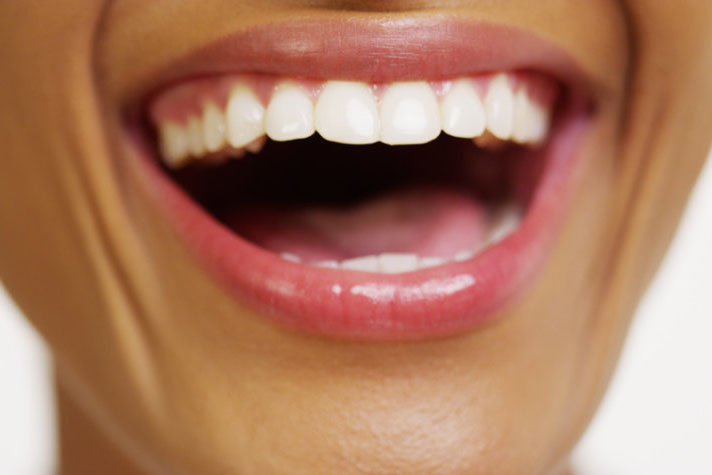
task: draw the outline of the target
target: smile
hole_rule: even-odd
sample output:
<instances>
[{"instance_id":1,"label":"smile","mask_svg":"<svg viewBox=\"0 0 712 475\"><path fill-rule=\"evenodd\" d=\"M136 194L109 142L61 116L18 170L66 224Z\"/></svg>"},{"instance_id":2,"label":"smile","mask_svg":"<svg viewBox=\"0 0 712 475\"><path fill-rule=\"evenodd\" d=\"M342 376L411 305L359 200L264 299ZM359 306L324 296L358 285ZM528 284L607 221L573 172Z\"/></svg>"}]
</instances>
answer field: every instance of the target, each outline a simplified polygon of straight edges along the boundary
<instances>
[{"instance_id":1,"label":"smile","mask_svg":"<svg viewBox=\"0 0 712 475\"><path fill-rule=\"evenodd\" d=\"M257 28L210 44L158 74L154 87L144 94L131 128L148 188L196 260L240 302L273 321L294 330L329 337L365 340L398 340L443 337L471 330L494 319L532 283L557 238L576 179L578 146L594 115L586 80L564 52L528 34L489 24L472 24L446 19L386 22L298 22Z\"/></svg>"}]
</instances>

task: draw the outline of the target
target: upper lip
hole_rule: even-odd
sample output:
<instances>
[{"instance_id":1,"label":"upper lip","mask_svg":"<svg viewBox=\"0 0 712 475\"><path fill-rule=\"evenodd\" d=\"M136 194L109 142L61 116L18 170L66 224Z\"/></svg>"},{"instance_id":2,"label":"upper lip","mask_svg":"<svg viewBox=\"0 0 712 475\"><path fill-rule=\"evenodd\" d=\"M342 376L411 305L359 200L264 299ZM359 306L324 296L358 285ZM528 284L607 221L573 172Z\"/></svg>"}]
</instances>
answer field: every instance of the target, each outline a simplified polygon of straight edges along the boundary
<instances>
[{"instance_id":1,"label":"upper lip","mask_svg":"<svg viewBox=\"0 0 712 475\"><path fill-rule=\"evenodd\" d=\"M192 77L244 72L313 79L347 79L376 83L411 80L435 80L499 70L528 69L547 73L576 90L589 93L606 87L595 83L563 49L532 33L510 26L460 20L445 15L432 18L402 17L391 19L375 19L349 18L293 20L266 24L240 31L197 48L186 56L171 63L143 80L144 90L154 91Z\"/></svg>"},{"instance_id":2,"label":"upper lip","mask_svg":"<svg viewBox=\"0 0 712 475\"><path fill-rule=\"evenodd\" d=\"M290 263L237 237L202 211L154 166L148 166L149 186L200 260L226 283L243 302L289 326L329 336L372 339L428 338L461 332L487 320L511 300L544 261L544 256L565 209L563 195L569 191L577 142L588 121L578 100L571 100L554 134L564 135L546 151L557 170L544 177L522 225L513 235L471 260L403 275L381 275L316 268ZM393 20L307 20L268 24L237 33L200 48L162 70L148 81L149 89L154 92L173 83L193 77L237 72L266 73L289 77L362 80L376 83L398 80L446 78L497 70L530 69L548 73L561 82L572 96L589 98L591 83L565 51L524 31L494 24L466 22L447 17L428 18L400 18Z\"/></svg>"}]
</instances>

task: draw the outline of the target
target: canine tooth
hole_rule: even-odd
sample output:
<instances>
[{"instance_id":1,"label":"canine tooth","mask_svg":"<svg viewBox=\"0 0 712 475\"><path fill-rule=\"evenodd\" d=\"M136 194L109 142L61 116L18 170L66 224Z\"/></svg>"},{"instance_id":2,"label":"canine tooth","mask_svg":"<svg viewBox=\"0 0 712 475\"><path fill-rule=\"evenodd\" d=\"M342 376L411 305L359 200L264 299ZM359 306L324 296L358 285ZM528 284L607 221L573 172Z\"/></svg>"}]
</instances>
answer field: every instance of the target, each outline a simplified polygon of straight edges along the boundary
<instances>
[{"instance_id":1,"label":"canine tooth","mask_svg":"<svg viewBox=\"0 0 712 475\"><path fill-rule=\"evenodd\" d=\"M542 106L533 101L531 97L527 94L525 90L520 89L515 96L514 108L515 112L515 116L514 127L512 136L514 140L520 143L533 143L540 142L547 135L549 122L548 115L548 111Z\"/></svg>"},{"instance_id":2,"label":"canine tooth","mask_svg":"<svg viewBox=\"0 0 712 475\"><path fill-rule=\"evenodd\" d=\"M404 253L383 253L378 257L379 263L379 270L383 273L399 273L415 271L418 267L418 256L414 254Z\"/></svg>"},{"instance_id":3,"label":"canine tooth","mask_svg":"<svg viewBox=\"0 0 712 475\"><path fill-rule=\"evenodd\" d=\"M339 264L337 261L333 260L326 260L324 261L319 261L312 264L313 266L325 268L331 268L335 269L339 268Z\"/></svg>"},{"instance_id":4,"label":"canine tooth","mask_svg":"<svg viewBox=\"0 0 712 475\"><path fill-rule=\"evenodd\" d=\"M394 83L386 90L381 100L380 108L381 130L381 141L390 145L426 143L436 138L440 132L440 110L435 96L429 85L425 81Z\"/></svg>"},{"instance_id":5,"label":"canine tooth","mask_svg":"<svg viewBox=\"0 0 712 475\"><path fill-rule=\"evenodd\" d=\"M470 259L470 258L474 257L475 253L475 251L471 250L462 250L457 253L454 257L454 261L459 262L465 261Z\"/></svg>"},{"instance_id":6,"label":"canine tooth","mask_svg":"<svg viewBox=\"0 0 712 475\"><path fill-rule=\"evenodd\" d=\"M205 153L205 149L203 141L203 131L201 118L195 117L191 117L188 121L187 129L188 137L188 147L190 152L193 157L199 157Z\"/></svg>"},{"instance_id":7,"label":"canine tooth","mask_svg":"<svg viewBox=\"0 0 712 475\"><path fill-rule=\"evenodd\" d=\"M225 118L221 111L213 104L207 104L204 110L202 121L203 131L203 142L208 152L216 152L224 146L225 142L225 128L226 130Z\"/></svg>"},{"instance_id":8,"label":"canine tooth","mask_svg":"<svg viewBox=\"0 0 712 475\"><path fill-rule=\"evenodd\" d=\"M371 272L379 272L379 261L377 256L370 255L372 256L366 256L349 259L342 261L340 265L341 269L362 271Z\"/></svg>"},{"instance_id":9,"label":"canine tooth","mask_svg":"<svg viewBox=\"0 0 712 475\"><path fill-rule=\"evenodd\" d=\"M480 135L484 132L486 125L486 117L483 103L471 82L467 80L462 79L455 82L444 98L441 104L441 119L443 131L449 135L456 137L467 138L475 137Z\"/></svg>"},{"instance_id":10,"label":"canine tooth","mask_svg":"<svg viewBox=\"0 0 712 475\"><path fill-rule=\"evenodd\" d=\"M419 259L418 266L419 269L428 268L442 265L446 263L446 259L438 257L424 257Z\"/></svg>"},{"instance_id":11,"label":"canine tooth","mask_svg":"<svg viewBox=\"0 0 712 475\"><path fill-rule=\"evenodd\" d=\"M177 167L183 164L188 156L188 139L186 130L177 123L168 122L160 125L159 130L161 155L166 165L173 167Z\"/></svg>"},{"instance_id":12,"label":"canine tooth","mask_svg":"<svg viewBox=\"0 0 712 475\"><path fill-rule=\"evenodd\" d=\"M505 140L509 139L512 133L513 123L513 107L514 99L512 89L505 74L500 73L493 78L489 86L489 89L484 102L487 118L487 127L492 134L496 137Z\"/></svg>"},{"instance_id":13,"label":"canine tooth","mask_svg":"<svg viewBox=\"0 0 712 475\"><path fill-rule=\"evenodd\" d=\"M247 86L239 85L232 89L228 100L226 109L227 129L227 139L231 146L238 148L245 146L264 134L264 118L265 110L258 98Z\"/></svg>"},{"instance_id":14,"label":"canine tooth","mask_svg":"<svg viewBox=\"0 0 712 475\"><path fill-rule=\"evenodd\" d=\"M366 83L345 81L329 81L325 85L317 101L314 114L316 130L324 138L333 142L352 144L367 144L377 142L379 138L380 127L377 103L371 88Z\"/></svg>"},{"instance_id":15,"label":"canine tooth","mask_svg":"<svg viewBox=\"0 0 712 475\"><path fill-rule=\"evenodd\" d=\"M281 252L281 257L286 260L296 263L301 263L301 259L296 255L291 253L286 252L282 253Z\"/></svg>"},{"instance_id":16,"label":"canine tooth","mask_svg":"<svg viewBox=\"0 0 712 475\"><path fill-rule=\"evenodd\" d=\"M275 91L265 113L265 131L272 140L283 141L306 138L314 133L314 108L311 100L300 87L290 84L281 84Z\"/></svg>"},{"instance_id":17,"label":"canine tooth","mask_svg":"<svg viewBox=\"0 0 712 475\"><path fill-rule=\"evenodd\" d=\"M260 152L263 148L266 143L267 139L264 135L262 135L246 145L245 145L244 149L252 154L256 154Z\"/></svg>"}]
</instances>

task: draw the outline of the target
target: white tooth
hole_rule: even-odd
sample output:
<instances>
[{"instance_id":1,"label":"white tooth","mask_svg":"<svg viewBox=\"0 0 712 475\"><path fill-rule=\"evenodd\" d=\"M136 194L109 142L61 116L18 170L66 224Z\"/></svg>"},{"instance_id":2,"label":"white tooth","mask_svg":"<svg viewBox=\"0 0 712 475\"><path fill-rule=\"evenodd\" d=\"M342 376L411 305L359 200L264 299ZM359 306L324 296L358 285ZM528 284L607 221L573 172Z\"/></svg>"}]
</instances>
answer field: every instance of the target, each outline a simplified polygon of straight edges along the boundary
<instances>
[{"instance_id":1,"label":"white tooth","mask_svg":"<svg viewBox=\"0 0 712 475\"><path fill-rule=\"evenodd\" d=\"M159 129L160 141L161 155L165 164L171 167L179 167L185 162L188 156L188 139L186 130L179 124L171 122L167 122L160 125Z\"/></svg>"},{"instance_id":2,"label":"white tooth","mask_svg":"<svg viewBox=\"0 0 712 475\"><path fill-rule=\"evenodd\" d=\"M529 125L528 141L531 143L537 143L543 141L546 137L548 133L550 124L550 115L549 110L533 101L530 101L530 105L529 112L530 116Z\"/></svg>"},{"instance_id":3,"label":"white tooth","mask_svg":"<svg viewBox=\"0 0 712 475\"><path fill-rule=\"evenodd\" d=\"M342 261L340 265L341 269L362 271L371 272L379 272L379 261L377 256L371 256L366 256L354 258Z\"/></svg>"},{"instance_id":4,"label":"white tooth","mask_svg":"<svg viewBox=\"0 0 712 475\"><path fill-rule=\"evenodd\" d=\"M213 104L207 104L205 107L202 120L203 132L203 142L208 152L215 152L221 149L225 143L225 128L226 130L225 118L221 111Z\"/></svg>"},{"instance_id":5,"label":"white tooth","mask_svg":"<svg viewBox=\"0 0 712 475\"><path fill-rule=\"evenodd\" d=\"M188 147L190 152L193 157L200 157L205 153L205 149L203 141L203 131L202 122L200 118L193 116L188 121L187 127L188 137Z\"/></svg>"},{"instance_id":6,"label":"white tooth","mask_svg":"<svg viewBox=\"0 0 712 475\"><path fill-rule=\"evenodd\" d=\"M410 82L395 83L389 86L381 98L380 110L381 128L381 141L390 145L426 143L436 138L440 132L440 112L436 98L430 86L424 81Z\"/></svg>"},{"instance_id":7,"label":"white tooth","mask_svg":"<svg viewBox=\"0 0 712 475\"><path fill-rule=\"evenodd\" d=\"M530 104L528 95L524 89L520 88L514 96L514 120L512 134L512 139L519 143L526 143L529 139L531 114L530 116L529 107Z\"/></svg>"},{"instance_id":8,"label":"white tooth","mask_svg":"<svg viewBox=\"0 0 712 475\"><path fill-rule=\"evenodd\" d=\"M445 264L447 262L446 259L438 257L424 257L419 259L418 267L421 269L426 268L438 266Z\"/></svg>"},{"instance_id":9,"label":"white tooth","mask_svg":"<svg viewBox=\"0 0 712 475\"><path fill-rule=\"evenodd\" d=\"M263 148L267 140L266 136L262 136L245 145L244 149L253 154L259 153Z\"/></svg>"},{"instance_id":10,"label":"white tooth","mask_svg":"<svg viewBox=\"0 0 712 475\"><path fill-rule=\"evenodd\" d=\"M232 89L228 100L226 109L227 127L227 139L231 146L235 148L240 148L250 143L264 134L264 126L263 122L265 111L260 101L254 93L246 85L239 85Z\"/></svg>"},{"instance_id":11,"label":"white tooth","mask_svg":"<svg viewBox=\"0 0 712 475\"><path fill-rule=\"evenodd\" d=\"M493 78L489 86L489 89L484 101L487 118L487 127L495 137L505 140L509 139L512 133L513 123L514 119L513 114L513 107L514 99L512 89L506 75L500 73Z\"/></svg>"},{"instance_id":12,"label":"white tooth","mask_svg":"<svg viewBox=\"0 0 712 475\"><path fill-rule=\"evenodd\" d=\"M544 139L548 132L549 120L547 109L533 101L531 97L521 88L515 96L514 108L515 112L514 128L512 136L514 140L520 143L534 143L539 142Z\"/></svg>"},{"instance_id":13,"label":"white tooth","mask_svg":"<svg viewBox=\"0 0 712 475\"><path fill-rule=\"evenodd\" d=\"M383 253L378 257L379 263L379 270L383 273L399 273L415 271L418 267L418 256L414 254L404 253Z\"/></svg>"},{"instance_id":14,"label":"white tooth","mask_svg":"<svg viewBox=\"0 0 712 475\"><path fill-rule=\"evenodd\" d=\"M521 222L522 216L521 210L516 206L512 205L504 208L494 217L487 238L487 244L493 244L500 241L506 237L518 227Z\"/></svg>"},{"instance_id":15,"label":"white tooth","mask_svg":"<svg viewBox=\"0 0 712 475\"><path fill-rule=\"evenodd\" d=\"M273 95L265 113L265 131L272 140L283 141L306 138L314 133L314 108L311 100L301 88L289 83L278 86Z\"/></svg>"},{"instance_id":16,"label":"white tooth","mask_svg":"<svg viewBox=\"0 0 712 475\"><path fill-rule=\"evenodd\" d=\"M324 261L319 261L312 264L313 266L325 268L331 268L335 269L339 267L339 263L337 261L333 260L326 260Z\"/></svg>"},{"instance_id":17,"label":"white tooth","mask_svg":"<svg viewBox=\"0 0 712 475\"><path fill-rule=\"evenodd\" d=\"M441 104L441 119L443 131L449 135L456 137L467 138L472 138L480 135L484 132L486 124L486 117L483 103L470 80L462 79L455 82L444 98Z\"/></svg>"},{"instance_id":18,"label":"white tooth","mask_svg":"<svg viewBox=\"0 0 712 475\"><path fill-rule=\"evenodd\" d=\"M284 253L281 253L281 257L286 260L296 263L301 263L301 259L296 255L291 253L286 252L282 252Z\"/></svg>"},{"instance_id":19,"label":"white tooth","mask_svg":"<svg viewBox=\"0 0 712 475\"><path fill-rule=\"evenodd\" d=\"M325 85L317 101L314 112L316 129L324 139L334 142L352 144L366 144L378 142L380 129L378 110L376 99L371 89L367 84L359 82L337 81L329 81Z\"/></svg>"},{"instance_id":20,"label":"white tooth","mask_svg":"<svg viewBox=\"0 0 712 475\"><path fill-rule=\"evenodd\" d=\"M457 253L454 257L455 262L460 262L468 260L473 257L474 257L475 253L473 250L462 250Z\"/></svg>"}]
</instances>

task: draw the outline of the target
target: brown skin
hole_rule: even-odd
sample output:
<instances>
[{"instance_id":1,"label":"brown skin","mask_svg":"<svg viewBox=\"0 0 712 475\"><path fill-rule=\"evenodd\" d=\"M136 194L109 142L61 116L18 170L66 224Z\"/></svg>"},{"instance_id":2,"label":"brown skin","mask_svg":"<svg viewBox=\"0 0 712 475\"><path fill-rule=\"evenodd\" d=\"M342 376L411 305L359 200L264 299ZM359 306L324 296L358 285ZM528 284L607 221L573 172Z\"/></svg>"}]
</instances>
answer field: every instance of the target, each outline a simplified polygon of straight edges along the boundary
<instances>
[{"instance_id":1,"label":"brown skin","mask_svg":"<svg viewBox=\"0 0 712 475\"><path fill-rule=\"evenodd\" d=\"M62 470L66 473L102 473L101 468L123 466L123 473L553 473L564 469L570 450L588 422L606 386L634 310L669 241L710 144L712 129L712 3L707 1L607 0L584 2L569 0L406 1L212 0L1 2L0 53L4 65L0 95L0 140L5 147L0 185L0 278L51 347L56 361L62 432ZM561 44L599 85L597 120L583 148L588 160L567 223L549 262L537 282L491 326L454 338L428 342L368 344L317 339L279 329L234 300L191 257L145 192L120 123L120 109L140 87L143 75L211 40L253 24L300 15L389 17L401 14L433 15L444 11L521 27Z\"/></svg>"}]
</instances>

